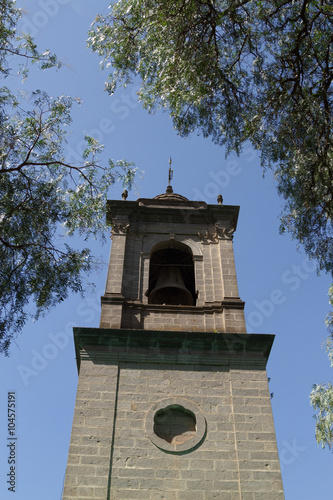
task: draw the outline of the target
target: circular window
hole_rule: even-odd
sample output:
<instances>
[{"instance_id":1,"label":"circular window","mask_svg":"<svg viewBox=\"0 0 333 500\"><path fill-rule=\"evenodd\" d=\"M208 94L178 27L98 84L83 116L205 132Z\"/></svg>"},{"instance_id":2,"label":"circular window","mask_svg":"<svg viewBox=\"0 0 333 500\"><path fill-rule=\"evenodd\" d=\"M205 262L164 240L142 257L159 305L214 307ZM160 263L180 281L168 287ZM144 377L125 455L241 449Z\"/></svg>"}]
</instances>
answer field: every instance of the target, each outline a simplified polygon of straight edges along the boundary
<instances>
[{"instance_id":1,"label":"circular window","mask_svg":"<svg viewBox=\"0 0 333 500\"><path fill-rule=\"evenodd\" d=\"M146 433L154 445L161 449L170 453L185 453L191 451L199 446L205 437L206 431L206 422L204 417L197 405L187 400L178 398L167 398L155 404L148 412L146 418Z\"/></svg>"}]
</instances>

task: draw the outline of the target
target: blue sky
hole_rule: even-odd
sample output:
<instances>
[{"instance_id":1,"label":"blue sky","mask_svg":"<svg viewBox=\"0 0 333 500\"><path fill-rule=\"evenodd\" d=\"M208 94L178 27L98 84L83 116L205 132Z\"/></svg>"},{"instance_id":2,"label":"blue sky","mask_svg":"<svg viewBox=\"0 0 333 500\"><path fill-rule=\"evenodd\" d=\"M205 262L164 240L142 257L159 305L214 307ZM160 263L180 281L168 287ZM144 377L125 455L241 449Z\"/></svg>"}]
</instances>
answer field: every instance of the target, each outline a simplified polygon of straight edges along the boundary
<instances>
[{"instance_id":1,"label":"blue sky","mask_svg":"<svg viewBox=\"0 0 333 500\"><path fill-rule=\"evenodd\" d=\"M276 334L267 370L273 396L272 405L282 469L286 500L330 500L332 495L332 454L327 450L321 450L315 442L313 412L308 400L313 383L332 380L332 370L322 345L326 335L324 319L328 311L327 293L330 281L327 276L317 276L314 265L288 236L280 236L278 218L282 204L276 193L272 176L269 172L263 177L258 153L246 147L240 157L231 156L226 160L224 150L206 139L194 135L187 139L180 138L172 128L171 120L166 113L147 114L136 101L136 88L121 89L111 98L103 91L105 74L98 70L99 59L85 48L88 27L97 13L106 11L108 2L81 0L18 1L28 12L22 23L23 28L31 31L40 47L56 52L65 65L61 71L33 72L23 89L41 88L54 96L64 94L80 97L85 103L73 112L73 124L68 153L74 156L80 151L83 136L89 132L105 144L104 158L125 159L135 162L144 175L128 198L152 197L166 190L168 174L168 159L172 155L174 174L173 187L175 191L191 199L202 199L209 203L216 203L217 194L222 193L225 204L240 205L239 225L234 238L234 246L240 294L246 305L245 313L249 332ZM29 322L13 345L10 358L1 358L0 417L0 497L5 500L12 498L19 500L60 500L65 472L77 383L77 374L72 335L72 326L99 326L100 296L104 290L110 245L108 240L104 246L94 240L88 244L105 264L89 278L95 285L95 289L84 296L73 295L37 323ZM17 399L17 455L18 459L17 494L8 493L5 476L8 472L6 439L7 391L15 391ZM122 187L118 184L110 189L109 198L120 199ZM11 79L10 86L19 86L20 81Z\"/></svg>"}]
</instances>

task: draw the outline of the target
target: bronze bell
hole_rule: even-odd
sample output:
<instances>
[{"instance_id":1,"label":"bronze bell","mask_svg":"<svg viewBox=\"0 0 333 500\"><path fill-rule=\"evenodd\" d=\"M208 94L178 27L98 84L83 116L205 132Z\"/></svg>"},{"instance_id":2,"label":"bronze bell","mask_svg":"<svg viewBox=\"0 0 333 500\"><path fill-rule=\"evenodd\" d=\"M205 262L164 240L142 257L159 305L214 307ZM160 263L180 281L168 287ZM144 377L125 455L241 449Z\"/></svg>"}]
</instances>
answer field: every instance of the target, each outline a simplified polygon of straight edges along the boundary
<instances>
[{"instance_id":1,"label":"bronze bell","mask_svg":"<svg viewBox=\"0 0 333 500\"><path fill-rule=\"evenodd\" d=\"M181 305L193 305L193 299L192 295L185 285L179 268L174 266L167 266L160 269L155 288L150 293L148 297L148 304Z\"/></svg>"}]
</instances>

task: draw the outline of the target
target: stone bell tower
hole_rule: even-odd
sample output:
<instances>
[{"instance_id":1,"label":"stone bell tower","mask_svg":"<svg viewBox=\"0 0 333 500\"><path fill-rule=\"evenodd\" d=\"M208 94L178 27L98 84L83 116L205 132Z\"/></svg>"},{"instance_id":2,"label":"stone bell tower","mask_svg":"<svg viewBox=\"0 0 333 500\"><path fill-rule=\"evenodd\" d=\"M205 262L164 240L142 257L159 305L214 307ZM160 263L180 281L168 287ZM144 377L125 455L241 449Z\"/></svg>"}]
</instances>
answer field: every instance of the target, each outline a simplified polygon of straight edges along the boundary
<instances>
[{"instance_id":1,"label":"stone bell tower","mask_svg":"<svg viewBox=\"0 0 333 500\"><path fill-rule=\"evenodd\" d=\"M112 245L105 294L102 299L100 328L74 328L79 380L63 499L143 500L209 500L214 499L237 500L284 500L283 491L265 367L273 341L273 335L246 334L243 303L239 297L233 253L233 234L236 229L239 207L223 205L221 196L217 205L195 202L173 192L169 184L166 193L151 199L108 201L108 219L112 228Z\"/></svg>"}]
</instances>

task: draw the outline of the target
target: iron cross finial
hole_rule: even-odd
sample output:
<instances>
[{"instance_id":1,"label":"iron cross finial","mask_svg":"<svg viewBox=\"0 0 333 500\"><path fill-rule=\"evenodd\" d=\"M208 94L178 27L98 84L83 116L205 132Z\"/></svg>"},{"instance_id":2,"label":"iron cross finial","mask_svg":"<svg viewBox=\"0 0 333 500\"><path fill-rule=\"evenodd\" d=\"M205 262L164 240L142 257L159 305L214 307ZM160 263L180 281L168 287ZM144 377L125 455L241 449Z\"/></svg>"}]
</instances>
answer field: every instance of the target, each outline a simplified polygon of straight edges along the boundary
<instances>
[{"instance_id":1,"label":"iron cross finial","mask_svg":"<svg viewBox=\"0 0 333 500\"><path fill-rule=\"evenodd\" d=\"M170 155L169 162L169 170L168 181L168 185L166 191L167 194L172 194L173 192L172 186L171 185L171 181L173 177L173 171L171 167L172 163L171 157Z\"/></svg>"},{"instance_id":2,"label":"iron cross finial","mask_svg":"<svg viewBox=\"0 0 333 500\"><path fill-rule=\"evenodd\" d=\"M172 163L172 160L170 155L169 162L169 172L168 183L170 186L171 182L171 181L173 177L173 171L171 167Z\"/></svg>"}]
</instances>

